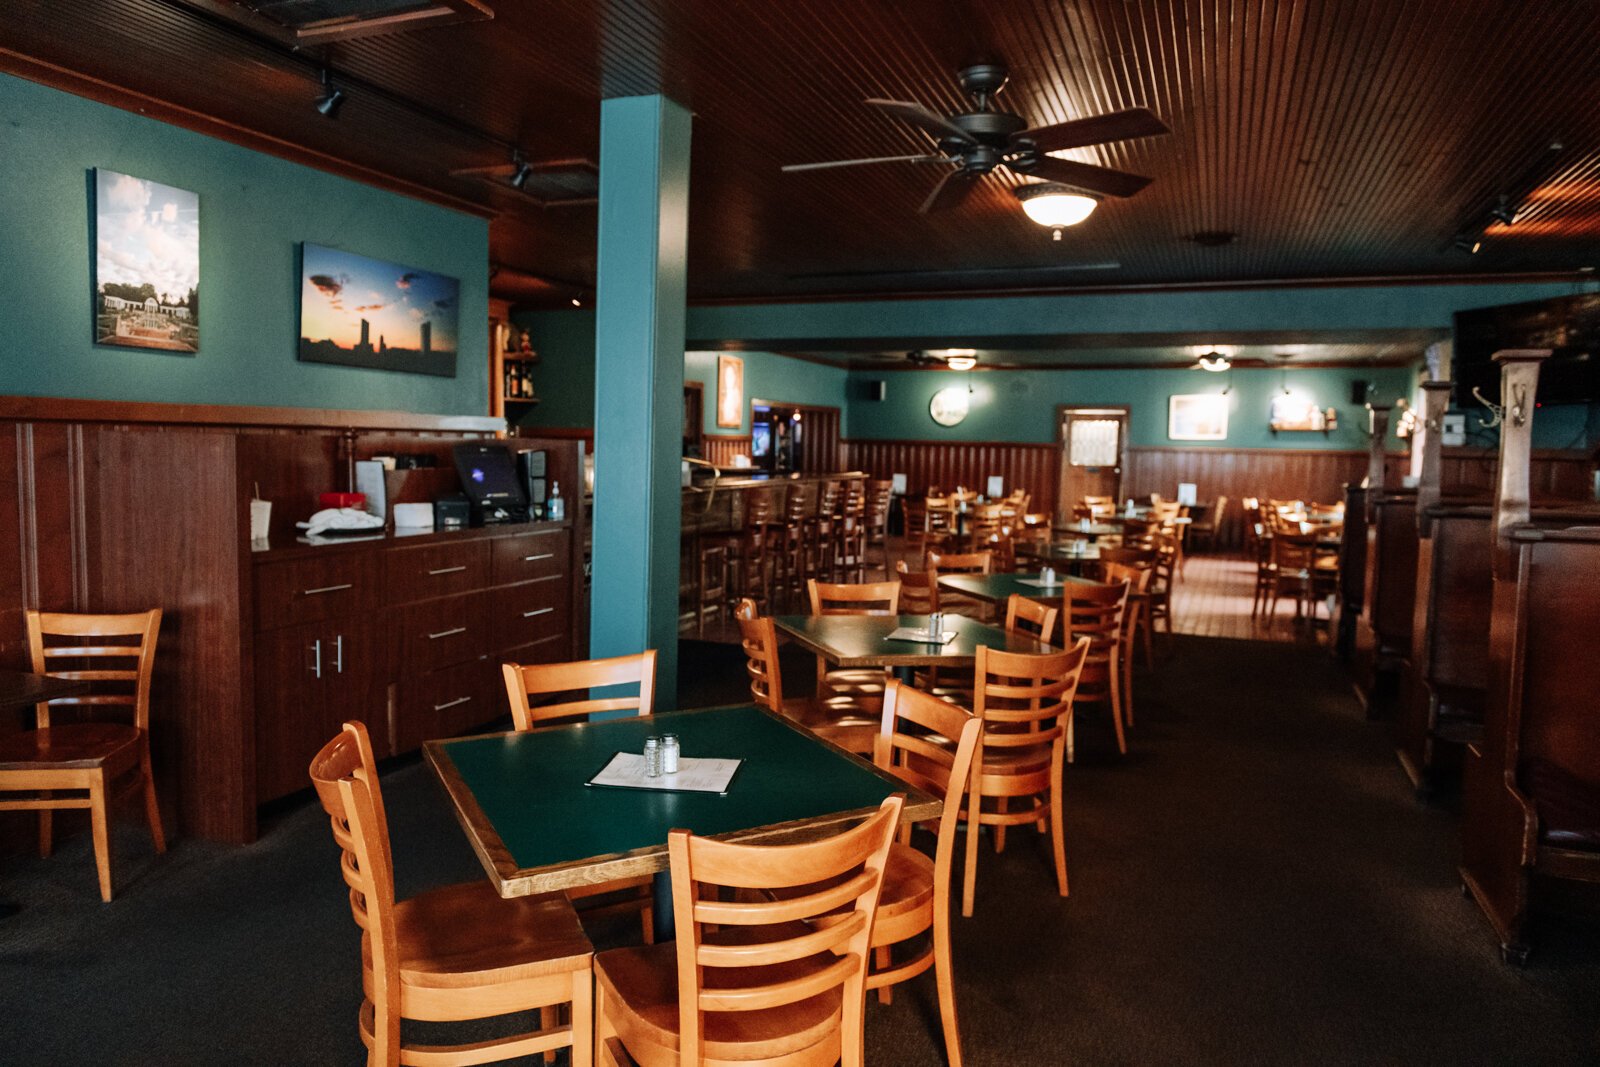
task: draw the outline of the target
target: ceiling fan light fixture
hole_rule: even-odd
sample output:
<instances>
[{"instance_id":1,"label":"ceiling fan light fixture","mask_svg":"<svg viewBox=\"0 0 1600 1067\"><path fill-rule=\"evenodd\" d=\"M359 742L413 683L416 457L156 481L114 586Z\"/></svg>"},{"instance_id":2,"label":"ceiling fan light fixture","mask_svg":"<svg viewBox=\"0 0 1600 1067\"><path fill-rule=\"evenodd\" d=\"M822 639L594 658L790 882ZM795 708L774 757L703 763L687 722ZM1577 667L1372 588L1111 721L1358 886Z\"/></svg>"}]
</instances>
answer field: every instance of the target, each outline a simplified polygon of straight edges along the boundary
<instances>
[{"instance_id":1,"label":"ceiling fan light fixture","mask_svg":"<svg viewBox=\"0 0 1600 1067\"><path fill-rule=\"evenodd\" d=\"M1034 223L1057 230L1058 235L1061 228L1076 225L1087 219L1097 206L1098 200L1059 183L1047 182L1021 185L1014 189L1014 194L1022 204L1024 211Z\"/></svg>"},{"instance_id":2,"label":"ceiling fan light fixture","mask_svg":"<svg viewBox=\"0 0 1600 1067\"><path fill-rule=\"evenodd\" d=\"M1210 351L1199 356L1197 361L1200 369L1210 372L1219 373L1229 370L1232 365L1231 360L1227 354L1217 351Z\"/></svg>"},{"instance_id":3,"label":"ceiling fan light fixture","mask_svg":"<svg viewBox=\"0 0 1600 1067\"><path fill-rule=\"evenodd\" d=\"M947 365L951 370L962 371L971 370L977 363L976 355L950 355L946 361Z\"/></svg>"}]
</instances>

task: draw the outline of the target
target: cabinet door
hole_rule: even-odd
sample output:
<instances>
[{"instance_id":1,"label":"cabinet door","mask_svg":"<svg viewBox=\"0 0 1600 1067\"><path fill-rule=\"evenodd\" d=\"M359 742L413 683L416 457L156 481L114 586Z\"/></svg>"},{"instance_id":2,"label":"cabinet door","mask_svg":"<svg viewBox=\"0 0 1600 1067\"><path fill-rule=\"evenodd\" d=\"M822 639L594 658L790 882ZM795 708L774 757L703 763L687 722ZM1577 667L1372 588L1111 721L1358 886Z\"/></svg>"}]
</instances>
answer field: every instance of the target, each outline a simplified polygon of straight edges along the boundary
<instances>
[{"instance_id":1,"label":"cabinet door","mask_svg":"<svg viewBox=\"0 0 1600 1067\"><path fill-rule=\"evenodd\" d=\"M386 690L375 682L372 644L364 629L347 619L278 629L257 636L255 648L255 690L257 803L309 787L308 764L319 749L339 731L344 720L361 720L367 724L380 754L387 750Z\"/></svg>"}]
</instances>

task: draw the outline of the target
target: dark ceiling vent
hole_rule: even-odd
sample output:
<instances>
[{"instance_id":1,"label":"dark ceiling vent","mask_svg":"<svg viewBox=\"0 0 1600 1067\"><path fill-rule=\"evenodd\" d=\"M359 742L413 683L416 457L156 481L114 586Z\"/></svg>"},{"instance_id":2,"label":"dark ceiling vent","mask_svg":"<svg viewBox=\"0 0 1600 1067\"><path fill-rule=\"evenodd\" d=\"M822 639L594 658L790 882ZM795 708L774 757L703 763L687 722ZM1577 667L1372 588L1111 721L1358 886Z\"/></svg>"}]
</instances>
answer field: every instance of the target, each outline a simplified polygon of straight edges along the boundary
<instances>
[{"instance_id":1,"label":"dark ceiling vent","mask_svg":"<svg viewBox=\"0 0 1600 1067\"><path fill-rule=\"evenodd\" d=\"M457 22L482 20L494 17L492 10L478 0L239 0L235 2L208 0L202 5L224 14L231 14L296 44L306 44L379 34L404 32Z\"/></svg>"},{"instance_id":2,"label":"dark ceiling vent","mask_svg":"<svg viewBox=\"0 0 1600 1067\"><path fill-rule=\"evenodd\" d=\"M1237 232L1222 230L1198 231L1188 236L1188 240L1202 247L1209 248L1218 248L1230 245L1237 239Z\"/></svg>"},{"instance_id":3,"label":"dark ceiling vent","mask_svg":"<svg viewBox=\"0 0 1600 1067\"><path fill-rule=\"evenodd\" d=\"M519 192L543 207L554 207L591 204L598 202L599 172L596 162L586 159L570 159L528 164L526 177ZM517 170L517 164L510 162L498 165L454 170L452 174L459 177L474 177L508 189L517 189L511 181Z\"/></svg>"}]
</instances>

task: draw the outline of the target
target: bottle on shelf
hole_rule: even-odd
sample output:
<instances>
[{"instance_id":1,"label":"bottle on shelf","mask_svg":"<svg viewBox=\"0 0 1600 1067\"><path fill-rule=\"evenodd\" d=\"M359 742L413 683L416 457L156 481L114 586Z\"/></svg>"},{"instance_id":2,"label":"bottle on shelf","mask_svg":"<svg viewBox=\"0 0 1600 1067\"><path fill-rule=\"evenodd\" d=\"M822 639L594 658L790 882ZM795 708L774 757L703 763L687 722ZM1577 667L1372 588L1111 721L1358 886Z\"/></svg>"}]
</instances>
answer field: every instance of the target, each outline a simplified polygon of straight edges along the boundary
<instances>
[{"instance_id":1,"label":"bottle on shelf","mask_svg":"<svg viewBox=\"0 0 1600 1067\"><path fill-rule=\"evenodd\" d=\"M547 516L550 521L559 521L564 519L565 502L561 495L559 483L552 480L549 496L547 500Z\"/></svg>"}]
</instances>

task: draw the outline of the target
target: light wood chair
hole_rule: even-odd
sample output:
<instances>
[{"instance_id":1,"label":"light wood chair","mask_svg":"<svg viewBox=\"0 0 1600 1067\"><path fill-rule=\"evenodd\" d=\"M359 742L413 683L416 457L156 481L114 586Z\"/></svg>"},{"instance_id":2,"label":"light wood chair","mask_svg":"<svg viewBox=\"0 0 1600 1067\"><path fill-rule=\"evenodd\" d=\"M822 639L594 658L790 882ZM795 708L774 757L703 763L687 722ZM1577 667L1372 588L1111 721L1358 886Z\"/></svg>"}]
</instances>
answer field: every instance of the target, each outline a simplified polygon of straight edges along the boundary
<instances>
[{"instance_id":1,"label":"light wood chair","mask_svg":"<svg viewBox=\"0 0 1600 1067\"><path fill-rule=\"evenodd\" d=\"M1267 610L1269 618L1276 616L1279 600L1285 591L1293 594L1297 618L1306 610L1314 612L1313 595L1316 554L1316 535L1294 532L1274 531L1270 539L1270 594Z\"/></svg>"},{"instance_id":2,"label":"light wood chair","mask_svg":"<svg viewBox=\"0 0 1600 1067\"><path fill-rule=\"evenodd\" d=\"M900 582L896 581L861 583L835 583L819 582L813 579L806 583L811 614L817 616L840 615L895 615L899 613ZM881 695L889 673L880 669L845 669L829 670L826 660L819 655L816 659L816 692L819 697Z\"/></svg>"},{"instance_id":3,"label":"light wood chair","mask_svg":"<svg viewBox=\"0 0 1600 1067\"><path fill-rule=\"evenodd\" d=\"M601 952L595 959L598 999L596 1042L601 1064L639 1063L642 1067L745 1063L783 1067L862 1066L864 996L872 927L903 797L887 798L876 814L845 832L822 840L788 845L735 844L698 837L683 829L670 832L668 846L678 937L674 943Z\"/></svg>"},{"instance_id":4,"label":"light wood chair","mask_svg":"<svg viewBox=\"0 0 1600 1067\"><path fill-rule=\"evenodd\" d=\"M776 629L772 618L758 616L757 604L747 598L735 608L735 617L741 629L742 646L746 655L753 702L794 721L818 736L851 752L862 755L871 755L882 698L872 695L795 697L786 695L783 688Z\"/></svg>"},{"instance_id":5,"label":"light wood chair","mask_svg":"<svg viewBox=\"0 0 1600 1067\"><path fill-rule=\"evenodd\" d=\"M1125 723L1130 729L1134 723L1134 703L1132 681L1132 668L1135 638L1147 607L1147 590L1153 575L1153 566L1111 561L1102 563L1102 579L1108 584L1128 583L1129 591L1122 629L1121 649L1119 655L1121 670L1121 701Z\"/></svg>"},{"instance_id":6,"label":"light wood chair","mask_svg":"<svg viewBox=\"0 0 1600 1067\"><path fill-rule=\"evenodd\" d=\"M639 716L652 715L657 652L651 649L639 654L596 660L538 664L502 663L502 671L516 731L528 732L566 720L585 718L594 712L636 711ZM575 887L565 892L587 918L617 913L638 913L644 943L654 942L653 881L649 875ZM577 698L549 703L535 703L536 697L569 696L594 688L637 685L637 695Z\"/></svg>"},{"instance_id":7,"label":"light wood chair","mask_svg":"<svg viewBox=\"0 0 1600 1067\"><path fill-rule=\"evenodd\" d=\"M896 561L895 577L901 584L899 607L906 614L931 614L940 610L939 591L933 575L925 571L912 571L904 559Z\"/></svg>"},{"instance_id":8,"label":"light wood chair","mask_svg":"<svg viewBox=\"0 0 1600 1067\"><path fill-rule=\"evenodd\" d=\"M26 612L25 617L33 673L94 682L93 693L36 705L36 728L0 739L0 810L37 810L40 857L49 857L53 849L53 812L62 809L88 809L101 898L109 903L114 895L109 820L112 803L139 793L157 854L167 851L153 779L149 740L150 687L162 611L158 610L116 616ZM100 720L52 721L53 710L64 713L67 708L129 708L128 722Z\"/></svg>"},{"instance_id":9,"label":"light wood chair","mask_svg":"<svg viewBox=\"0 0 1600 1067\"><path fill-rule=\"evenodd\" d=\"M943 813L933 824L935 847L932 859L910 845L910 827L904 830L891 850L871 939L875 959L867 980L867 989L878 989L880 1002L889 1003L891 987L933 968L948 1064L957 1067L962 1063L953 977L949 922L952 870L963 804L983 724L973 713L894 680L886 691L881 726L873 754L876 765L944 801ZM930 934L917 951L896 953L893 948L922 940L924 934Z\"/></svg>"},{"instance_id":10,"label":"light wood chair","mask_svg":"<svg viewBox=\"0 0 1600 1067\"><path fill-rule=\"evenodd\" d=\"M975 713L985 723L966 809L967 831L962 910L964 916L972 916L976 881L979 826L992 826L996 853L1004 850L1006 828L1032 823L1050 831L1060 896L1069 894L1062 817L1062 781L1066 736L1070 729L1075 693L1089 652L1090 640L1081 638L1065 652L1034 655L1009 653L982 646L977 649L975 672ZM1013 808L1013 801L1023 801L1023 807Z\"/></svg>"},{"instance_id":11,"label":"light wood chair","mask_svg":"<svg viewBox=\"0 0 1600 1067\"><path fill-rule=\"evenodd\" d=\"M1008 599L1004 628L1007 632L1032 636L1042 644L1051 645L1056 643L1055 632L1059 615L1059 609L1018 594L1012 594Z\"/></svg>"},{"instance_id":12,"label":"light wood chair","mask_svg":"<svg viewBox=\"0 0 1600 1067\"><path fill-rule=\"evenodd\" d=\"M1089 651L1077 689L1076 704L1104 704L1110 713L1120 754L1127 755L1122 696L1123 678L1122 654L1124 638L1124 618L1129 590L1127 583L1109 584L1076 583L1070 586L1064 599L1066 632L1073 637L1089 640ZM1074 760L1075 715L1066 733L1066 753L1069 763Z\"/></svg>"},{"instance_id":13,"label":"light wood chair","mask_svg":"<svg viewBox=\"0 0 1600 1067\"><path fill-rule=\"evenodd\" d=\"M365 726L349 721L312 761L309 774L342 852L341 871L347 884L352 914L360 930L364 995L358 1021L369 1067L394 1067L404 1064L450 1067L526 1057L570 1046L575 1067L592 1064L592 949L569 902L560 893L501 899L487 880L446 886L403 901L395 900L391 846L375 760ZM505 1037L450 1046L405 1044L402 1034L402 1019L437 1023L473 1020L539 1009L539 1029ZM569 1022L558 1022L560 1008L569 1007Z\"/></svg>"},{"instance_id":14,"label":"light wood chair","mask_svg":"<svg viewBox=\"0 0 1600 1067\"><path fill-rule=\"evenodd\" d=\"M994 555L988 551L957 553L930 551L926 555L926 569L935 585L940 575L987 575L992 573ZM944 589L941 593L942 610L951 611L981 620L987 620L991 615L989 604Z\"/></svg>"}]
</instances>

